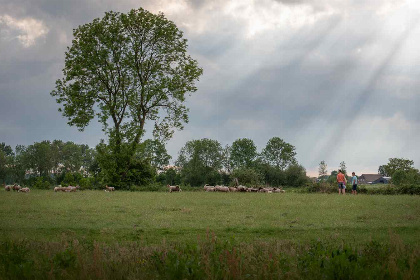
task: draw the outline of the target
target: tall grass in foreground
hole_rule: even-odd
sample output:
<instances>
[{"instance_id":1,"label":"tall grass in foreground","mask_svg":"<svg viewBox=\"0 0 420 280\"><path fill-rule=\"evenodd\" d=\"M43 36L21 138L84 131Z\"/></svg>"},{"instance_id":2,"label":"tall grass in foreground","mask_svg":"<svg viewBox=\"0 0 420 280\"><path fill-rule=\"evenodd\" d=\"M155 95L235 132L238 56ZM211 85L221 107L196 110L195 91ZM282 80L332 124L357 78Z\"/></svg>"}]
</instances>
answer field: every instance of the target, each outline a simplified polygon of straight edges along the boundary
<instances>
[{"instance_id":1,"label":"tall grass in foreground","mask_svg":"<svg viewBox=\"0 0 420 280\"><path fill-rule=\"evenodd\" d=\"M234 241L221 241L212 233L208 233L205 237L192 243L167 243L163 241L160 245L145 246L135 242L109 244L93 242L81 242L64 238L61 242L7 241L0 242L0 279L286 279L420 279L420 246L406 246L397 234L390 233L388 242L381 243L372 241L356 246L344 241L341 245L334 244L323 241L315 241L302 244L280 241L241 243Z\"/></svg>"}]
</instances>

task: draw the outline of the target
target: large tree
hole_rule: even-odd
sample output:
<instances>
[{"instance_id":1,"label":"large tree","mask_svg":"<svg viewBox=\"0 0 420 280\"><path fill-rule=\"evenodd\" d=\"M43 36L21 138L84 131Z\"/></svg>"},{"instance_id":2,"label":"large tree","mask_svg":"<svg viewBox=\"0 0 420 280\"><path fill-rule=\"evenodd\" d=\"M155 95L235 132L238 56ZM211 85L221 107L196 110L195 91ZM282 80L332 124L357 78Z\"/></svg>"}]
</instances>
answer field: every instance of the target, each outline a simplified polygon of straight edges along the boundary
<instances>
[{"instance_id":1,"label":"large tree","mask_svg":"<svg viewBox=\"0 0 420 280\"><path fill-rule=\"evenodd\" d=\"M32 145L29 145L24 151L24 159L25 167L30 169L36 174L42 176L48 176L54 168L54 163L52 150L50 141L43 141L41 142L36 142Z\"/></svg>"},{"instance_id":2,"label":"large tree","mask_svg":"<svg viewBox=\"0 0 420 280\"><path fill-rule=\"evenodd\" d=\"M55 90L51 93L62 106L61 110L71 124L82 130L97 116L109 138L110 151L109 160L115 160L116 176L124 177L131 167L131 163L145 130L146 121L154 122L154 135L160 139L167 140L172 136L174 129L181 129L188 120L188 110L185 104L185 96L197 90L195 84L202 72L197 62L187 54L187 40L183 38L183 33L161 13L156 15L140 8L126 13L107 12L103 18L97 19L74 30L74 40L66 53L65 66L63 70L64 78L57 81Z\"/></svg>"},{"instance_id":3,"label":"large tree","mask_svg":"<svg viewBox=\"0 0 420 280\"><path fill-rule=\"evenodd\" d=\"M264 161L270 164L283 170L290 165L297 164L295 148L294 146L286 142L282 139L278 137L272 137L268 142L266 146L262 151L261 155Z\"/></svg>"},{"instance_id":4,"label":"large tree","mask_svg":"<svg viewBox=\"0 0 420 280\"><path fill-rule=\"evenodd\" d=\"M389 158L389 160L388 164L379 167L383 170L379 170L377 171L381 171L388 176L392 177L395 172L397 171L408 172L414 170L414 161L412 160L401 158Z\"/></svg>"},{"instance_id":5,"label":"large tree","mask_svg":"<svg viewBox=\"0 0 420 280\"><path fill-rule=\"evenodd\" d=\"M234 141L232 144L230 151L230 162L234 168L246 167L250 167L258 155L256 146L252 140L247 138L242 138Z\"/></svg>"},{"instance_id":6,"label":"large tree","mask_svg":"<svg viewBox=\"0 0 420 280\"><path fill-rule=\"evenodd\" d=\"M204 139L188 141L180 151L176 164L182 168L181 175L185 183L195 186L206 184L218 184L221 178L219 172L222 166L222 153L223 149L221 145L218 141L205 138Z\"/></svg>"}]
</instances>

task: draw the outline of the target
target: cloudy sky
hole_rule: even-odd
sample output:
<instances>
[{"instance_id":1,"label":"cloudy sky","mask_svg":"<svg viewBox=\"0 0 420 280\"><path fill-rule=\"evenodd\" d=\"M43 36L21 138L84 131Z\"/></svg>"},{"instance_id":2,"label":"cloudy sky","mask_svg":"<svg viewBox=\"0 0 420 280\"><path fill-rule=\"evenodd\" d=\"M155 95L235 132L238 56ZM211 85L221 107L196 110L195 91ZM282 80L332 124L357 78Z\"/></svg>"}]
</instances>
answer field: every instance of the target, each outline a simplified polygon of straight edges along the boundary
<instances>
[{"instance_id":1,"label":"cloudy sky","mask_svg":"<svg viewBox=\"0 0 420 280\"><path fill-rule=\"evenodd\" d=\"M94 146L104 137L100 125L93 122L83 133L70 126L57 110L58 106L50 95L56 80L62 77L65 50L71 43L73 29L103 15L107 11L127 12L131 9L142 7L154 13L161 11L181 29L188 40L190 53L205 71L198 84L198 91L189 98L190 122L167 145L169 153L176 159L179 150L188 140L206 138L216 139L223 145L230 144L237 139L246 137L254 140L260 151L271 137L278 136L296 147L298 161L305 167L310 175L316 175L319 162L325 159L330 170L336 169L341 161L345 161L348 169L357 173L376 173L379 165L387 163L389 157L402 157L414 160L416 167L420 167L420 45L420 0L334 0L147 0L74 0L70 1L48 0L0 0L0 141L13 147L18 144L29 145L39 141L59 139Z\"/></svg>"}]
</instances>

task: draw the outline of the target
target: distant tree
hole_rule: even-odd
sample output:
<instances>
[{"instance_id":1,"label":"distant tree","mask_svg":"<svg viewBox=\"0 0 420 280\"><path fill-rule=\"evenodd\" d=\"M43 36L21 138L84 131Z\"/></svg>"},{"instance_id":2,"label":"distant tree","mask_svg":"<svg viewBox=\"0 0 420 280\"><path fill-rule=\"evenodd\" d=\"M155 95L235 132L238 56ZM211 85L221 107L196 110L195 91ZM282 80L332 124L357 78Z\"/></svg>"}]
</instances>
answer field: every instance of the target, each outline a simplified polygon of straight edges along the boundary
<instances>
[{"instance_id":1,"label":"distant tree","mask_svg":"<svg viewBox=\"0 0 420 280\"><path fill-rule=\"evenodd\" d=\"M327 166L326 162L324 160L320 162L318 170L319 172L319 176L320 178L324 178L326 177L328 173Z\"/></svg>"},{"instance_id":2,"label":"distant tree","mask_svg":"<svg viewBox=\"0 0 420 280\"><path fill-rule=\"evenodd\" d=\"M154 140L148 139L145 141L139 146L136 154L141 158L146 159L150 161L151 165L161 170L163 169L163 167L169 164L169 161L172 157L168 154L165 146L161 141L157 140Z\"/></svg>"},{"instance_id":3,"label":"distant tree","mask_svg":"<svg viewBox=\"0 0 420 280\"><path fill-rule=\"evenodd\" d=\"M214 184L219 182L221 178L219 171L222 166L222 147L218 141L205 138L206 139L188 141L180 151L176 164L181 167L181 175L185 183L193 186L197 186L205 184Z\"/></svg>"},{"instance_id":4,"label":"distant tree","mask_svg":"<svg viewBox=\"0 0 420 280\"><path fill-rule=\"evenodd\" d=\"M9 177L11 172L11 168L13 164L14 156L13 150L11 146L7 145L3 142L1 143L0 144L0 179L4 184L5 182L7 177Z\"/></svg>"},{"instance_id":5,"label":"distant tree","mask_svg":"<svg viewBox=\"0 0 420 280\"><path fill-rule=\"evenodd\" d=\"M383 176L389 176L386 172L385 165L380 165L382 166L379 166L378 170L378 174L382 175Z\"/></svg>"},{"instance_id":6,"label":"distant tree","mask_svg":"<svg viewBox=\"0 0 420 280\"><path fill-rule=\"evenodd\" d=\"M44 141L40 142L36 142L32 145L29 145L24 152L24 161L26 168L32 169L36 174L45 177L49 175L54 166L54 163L52 154L51 145L50 141Z\"/></svg>"},{"instance_id":7,"label":"distant tree","mask_svg":"<svg viewBox=\"0 0 420 280\"><path fill-rule=\"evenodd\" d=\"M232 145L230 151L230 161L232 164L234 168L245 167L249 168L258 155L256 146L253 141L253 140L247 138L243 138L241 139L235 140Z\"/></svg>"},{"instance_id":8,"label":"distant tree","mask_svg":"<svg viewBox=\"0 0 420 280\"><path fill-rule=\"evenodd\" d=\"M295 147L292 145L286 142L282 139L278 137L272 137L268 142L266 146L263 150L261 154L262 159L266 162L283 170L288 166L292 164L296 164L297 162L295 156L296 156Z\"/></svg>"},{"instance_id":9,"label":"distant tree","mask_svg":"<svg viewBox=\"0 0 420 280\"><path fill-rule=\"evenodd\" d=\"M254 161L252 168L258 172L260 175L261 173L262 183L263 183L267 185L274 186L281 186L286 185L285 171L283 170L279 167L273 166L266 162L265 162L260 158L258 158L258 159Z\"/></svg>"},{"instance_id":10,"label":"distant tree","mask_svg":"<svg viewBox=\"0 0 420 280\"><path fill-rule=\"evenodd\" d=\"M0 177L1 183L5 183L6 178L8 169L7 168L7 158L5 152L2 150L0 150Z\"/></svg>"},{"instance_id":11,"label":"distant tree","mask_svg":"<svg viewBox=\"0 0 420 280\"><path fill-rule=\"evenodd\" d=\"M233 168L231 160L231 147L228 145L227 145L223 148L222 153L222 165L226 172L229 173L231 172Z\"/></svg>"},{"instance_id":12,"label":"distant tree","mask_svg":"<svg viewBox=\"0 0 420 280\"><path fill-rule=\"evenodd\" d=\"M2 151L3 152L5 156L12 156L14 155L13 150L11 147L11 146L5 144L7 143L3 142L1 143L0 144L0 151Z\"/></svg>"},{"instance_id":13,"label":"distant tree","mask_svg":"<svg viewBox=\"0 0 420 280\"><path fill-rule=\"evenodd\" d=\"M22 145L17 145L15 148L15 154L13 158L12 156L10 167L10 175L12 182L16 182L21 184L25 178L26 169L25 167L24 156L26 149L26 147Z\"/></svg>"},{"instance_id":14,"label":"distant tree","mask_svg":"<svg viewBox=\"0 0 420 280\"><path fill-rule=\"evenodd\" d=\"M331 171L329 178L328 177L327 182L333 184L337 182L337 177L338 171L336 170L332 170L334 171Z\"/></svg>"},{"instance_id":15,"label":"distant tree","mask_svg":"<svg viewBox=\"0 0 420 280\"><path fill-rule=\"evenodd\" d=\"M347 170L346 165L344 161L340 162L340 169L344 175L347 175Z\"/></svg>"},{"instance_id":16,"label":"distant tree","mask_svg":"<svg viewBox=\"0 0 420 280\"><path fill-rule=\"evenodd\" d=\"M417 184L420 180L420 175L419 170L413 168L407 171L401 170L396 170L393 174L392 179L391 179L393 184L397 185L410 184Z\"/></svg>"},{"instance_id":17,"label":"distant tree","mask_svg":"<svg viewBox=\"0 0 420 280\"><path fill-rule=\"evenodd\" d=\"M72 172L70 173L79 172L81 167L82 167L83 162L82 149L81 145L76 144L70 141L68 141L62 146L61 157L62 155L61 162L63 165L66 172Z\"/></svg>"},{"instance_id":18,"label":"distant tree","mask_svg":"<svg viewBox=\"0 0 420 280\"><path fill-rule=\"evenodd\" d=\"M414 169L414 161L412 160L401 158L389 158L389 163L383 166L384 172L387 175L392 177L394 173L398 170L405 172L408 172Z\"/></svg>"},{"instance_id":19,"label":"distant tree","mask_svg":"<svg viewBox=\"0 0 420 280\"><path fill-rule=\"evenodd\" d=\"M300 165L296 164L292 165L290 165L285 171L286 180L286 184L289 186L296 187L304 186L308 181L308 177L306 175L306 171L304 167Z\"/></svg>"},{"instance_id":20,"label":"distant tree","mask_svg":"<svg viewBox=\"0 0 420 280\"><path fill-rule=\"evenodd\" d=\"M187 54L187 40L183 38L183 33L161 13L155 15L141 8L125 13L107 12L104 17L74 28L72 45L66 53L65 66L63 70L64 78L56 81L56 88L51 94L62 107L59 109L68 120L68 124L83 130L96 115L108 137L108 148L104 149L103 142L97 152L107 152L99 156L104 160L98 161L102 169L113 168L105 173L112 177L106 179L116 185L127 185L130 169L139 163L134 156L145 132L145 126L149 121L154 123L153 135L160 139L170 139L175 129L183 129L183 123L188 122L188 110L185 104L186 95L197 91L195 83L203 72L198 63Z\"/></svg>"}]
</instances>

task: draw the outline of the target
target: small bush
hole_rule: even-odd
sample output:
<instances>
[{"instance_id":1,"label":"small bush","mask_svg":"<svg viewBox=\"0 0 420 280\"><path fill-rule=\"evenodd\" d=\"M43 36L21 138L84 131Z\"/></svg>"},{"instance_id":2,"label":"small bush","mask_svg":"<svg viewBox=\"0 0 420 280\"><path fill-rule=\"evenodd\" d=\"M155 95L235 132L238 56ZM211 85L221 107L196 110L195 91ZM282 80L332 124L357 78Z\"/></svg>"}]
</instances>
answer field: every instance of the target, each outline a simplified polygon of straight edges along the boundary
<instances>
[{"instance_id":1,"label":"small bush","mask_svg":"<svg viewBox=\"0 0 420 280\"><path fill-rule=\"evenodd\" d=\"M38 177L35 181L33 187L33 188L40 189L50 189L51 185L51 182L45 178L43 177Z\"/></svg>"}]
</instances>

